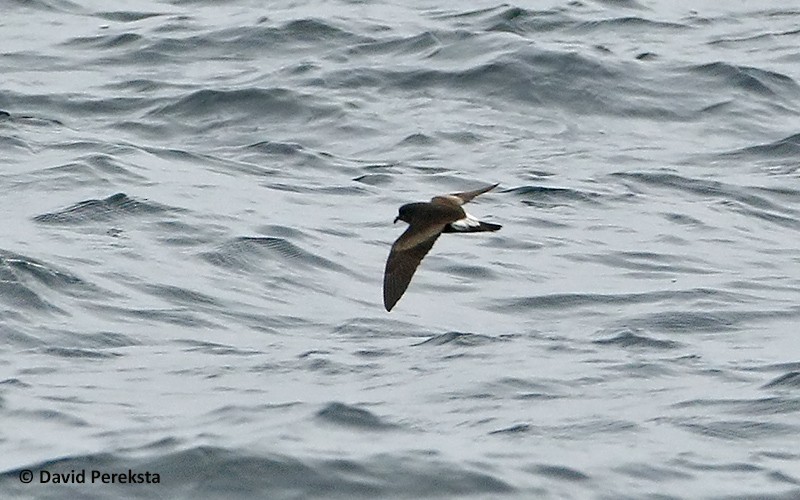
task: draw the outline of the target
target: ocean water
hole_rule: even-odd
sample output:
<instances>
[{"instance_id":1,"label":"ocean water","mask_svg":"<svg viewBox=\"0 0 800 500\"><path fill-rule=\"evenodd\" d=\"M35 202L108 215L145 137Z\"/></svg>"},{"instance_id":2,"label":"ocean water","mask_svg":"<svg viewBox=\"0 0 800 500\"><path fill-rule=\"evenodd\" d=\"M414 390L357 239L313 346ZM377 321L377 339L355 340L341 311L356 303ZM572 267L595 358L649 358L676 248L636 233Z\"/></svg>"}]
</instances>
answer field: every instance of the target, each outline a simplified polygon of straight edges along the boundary
<instances>
[{"instance_id":1,"label":"ocean water","mask_svg":"<svg viewBox=\"0 0 800 500\"><path fill-rule=\"evenodd\" d=\"M282 2L187 0L123 2L51 0L0 1L0 497L5 498L242 498L799 499L800 484L800 5L774 0L755 2L608 0L489 2L315 0ZM391 224L401 204L498 182L501 186L466 207L476 216L504 226L498 233L441 236L402 299L389 314L381 303L382 272L389 248L404 228Z\"/></svg>"}]
</instances>

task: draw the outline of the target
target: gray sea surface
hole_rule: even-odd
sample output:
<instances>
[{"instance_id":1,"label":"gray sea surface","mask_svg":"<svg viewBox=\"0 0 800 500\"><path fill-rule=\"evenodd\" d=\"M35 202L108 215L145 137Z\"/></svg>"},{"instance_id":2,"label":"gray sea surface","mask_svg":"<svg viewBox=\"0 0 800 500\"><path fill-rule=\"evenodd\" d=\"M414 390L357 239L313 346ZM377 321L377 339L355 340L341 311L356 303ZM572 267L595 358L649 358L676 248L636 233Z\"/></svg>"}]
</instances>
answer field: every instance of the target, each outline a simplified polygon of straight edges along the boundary
<instances>
[{"instance_id":1,"label":"gray sea surface","mask_svg":"<svg viewBox=\"0 0 800 500\"><path fill-rule=\"evenodd\" d=\"M800 3L787 1L645 0L476 1L300 0L285 2L186 0L0 0L0 497L7 499L139 498L202 499L408 498L621 499L799 499L800 482ZM382 308L382 274L389 248L406 226L392 223L401 204L500 182L500 186L466 206L477 218L504 225L498 233L442 235L391 314ZM105 482L93 474L123 474Z\"/></svg>"}]
</instances>

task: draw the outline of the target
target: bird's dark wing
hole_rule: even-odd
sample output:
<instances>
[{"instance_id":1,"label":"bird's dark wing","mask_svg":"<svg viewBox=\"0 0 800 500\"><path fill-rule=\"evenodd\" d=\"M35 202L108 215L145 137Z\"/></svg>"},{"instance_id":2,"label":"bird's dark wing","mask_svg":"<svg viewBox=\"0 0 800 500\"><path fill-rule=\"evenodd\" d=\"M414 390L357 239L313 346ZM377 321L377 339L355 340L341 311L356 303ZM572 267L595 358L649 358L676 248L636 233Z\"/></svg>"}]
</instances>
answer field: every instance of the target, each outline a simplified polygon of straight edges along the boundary
<instances>
[{"instance_id":1,"label":"bird's dark wing","mask_svg":"<svg viewBox=\"0 0 800 500\"><path fill-rule=\"evenodd\" d=\"M390 312L406 290L417 268L424 257L430 250L441 233L442 227L437 227L437 231L412 246L403 246L403 242L413 241L421 232L410 226L393 245L387 260L384 277L383 292L385 309Z\"/></svg>"},{"instance_id":2,"label":"bird's dark wing","mask_svg":"<svg viewBox=\"0 0 800 500\"><path fill-rule=\"evenodd\" d=\"M490 191L500 185L499 181L498 183L478 189L474 191L466 191L462 193L455 193L443 196L435 196L431 201L434 203L441 203L443 202L448 204L461 205L470 201L477 196Z\"/></svg>"}]
</instances>

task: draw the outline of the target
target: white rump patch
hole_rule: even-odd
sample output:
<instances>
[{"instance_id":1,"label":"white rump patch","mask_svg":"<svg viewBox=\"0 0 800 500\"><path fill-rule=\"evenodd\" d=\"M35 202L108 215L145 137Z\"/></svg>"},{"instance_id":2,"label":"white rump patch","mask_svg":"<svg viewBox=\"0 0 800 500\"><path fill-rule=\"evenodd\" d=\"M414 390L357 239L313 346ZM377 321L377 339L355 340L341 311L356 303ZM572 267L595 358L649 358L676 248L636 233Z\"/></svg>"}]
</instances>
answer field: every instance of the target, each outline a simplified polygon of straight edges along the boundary
<instances>
[{"instance_id":1,"label":"white rump patch","mask_svg":"<svg viewBox=\"0 0 800 500\"><path fill-rule=\"evenodd\" d=\"M454 230L459 231L470 231L470 230L480 226L481 224L479 220L473 216L465 212L466 213L466 217L451 223L450 225Z\"/></svg>"}]
</instances>

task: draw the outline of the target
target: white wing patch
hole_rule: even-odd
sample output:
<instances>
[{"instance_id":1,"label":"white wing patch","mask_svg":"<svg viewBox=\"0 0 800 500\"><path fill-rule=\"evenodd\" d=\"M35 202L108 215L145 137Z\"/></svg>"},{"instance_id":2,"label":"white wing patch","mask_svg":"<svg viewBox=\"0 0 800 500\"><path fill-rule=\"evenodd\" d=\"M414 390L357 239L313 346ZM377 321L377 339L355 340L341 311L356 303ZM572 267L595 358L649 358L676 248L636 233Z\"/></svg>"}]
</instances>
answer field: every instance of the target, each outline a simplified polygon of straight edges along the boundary
<instances>
[{"instance_id":1,"label":"white wing patch","mask_svg":"<svg viewBox=\"0 0 800 500\"><path fill-rule=\"evenodd\" d=\"M473 216L465 212L466 217L456 221L450 223L450 226L453 230L458 231L469 232L475 228L480 226L481 224L479 220Z\"/></svg>"}]
</instances>

